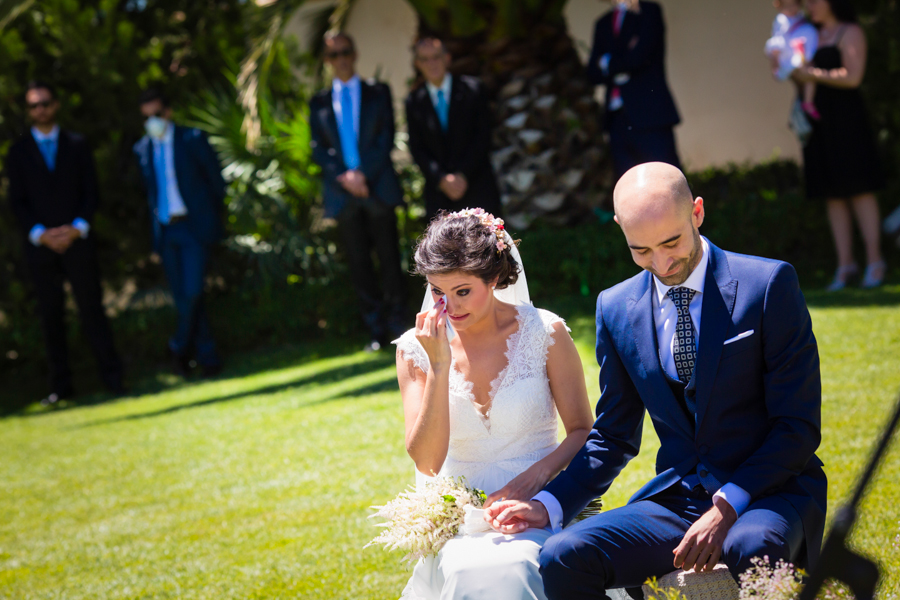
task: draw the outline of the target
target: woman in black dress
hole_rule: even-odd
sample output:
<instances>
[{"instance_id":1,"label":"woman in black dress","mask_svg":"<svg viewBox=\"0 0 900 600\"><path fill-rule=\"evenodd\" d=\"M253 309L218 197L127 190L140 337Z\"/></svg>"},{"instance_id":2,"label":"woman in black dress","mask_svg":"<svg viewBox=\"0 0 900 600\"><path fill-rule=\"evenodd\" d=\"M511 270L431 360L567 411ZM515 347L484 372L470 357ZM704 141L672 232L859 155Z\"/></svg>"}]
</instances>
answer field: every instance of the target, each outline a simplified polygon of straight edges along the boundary
<instances>
[{"instance_id":1,"label":"woman in black dress","mask_svg":"<svg viewBox=\"0 0 900 600\"><path fill-rule=\"evenodd\" d=\"M838 267L829 290L840 290L858 271L852 253L852 218L854 214L861 230L866 249L867 265L862 282L862 287L876 287L882 283L886 269L880 246L880 220L878 204L874 192L884 186L874 139L859 87L864 77L867 51L865 34L856 22L855 12L849 0L807 0L806 5L810 18L820 29L819 46L811 65L796 70L792 76L797 82L816 82L815 104L821 118L813 122L813 131L804 150L805 178L808 198L825 199L838 259Z\"/></svg>"}]
</instances>

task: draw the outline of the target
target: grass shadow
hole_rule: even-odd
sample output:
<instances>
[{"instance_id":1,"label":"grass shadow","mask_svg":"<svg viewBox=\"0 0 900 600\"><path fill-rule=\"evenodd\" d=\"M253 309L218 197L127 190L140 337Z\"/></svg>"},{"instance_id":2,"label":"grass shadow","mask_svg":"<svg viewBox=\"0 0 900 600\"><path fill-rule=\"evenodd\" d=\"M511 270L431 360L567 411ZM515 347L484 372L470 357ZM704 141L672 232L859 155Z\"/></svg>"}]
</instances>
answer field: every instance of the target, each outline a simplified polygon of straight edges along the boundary
<instances>
[{"instance_id":1,"label":"grass shadow","mask_svg":"<svg viewBox=\"0 0 900 600\"><path fill-rule=\"evenodd\" d=\"M394 357L386 353L363 362L338 367L288 381L259 387L239 392L171 406L163 409L84 423L76 427L77 429L120 422L158 417L184 410L199 408L215 404L240 400L251 396L275 394L289 389L312 385L327 385L383 369L394 364ZM375 392L371 390L384 391L395 384L393 377L388 381L373 384L346 394L334 395L323 400L327 400L351 395L360 396Z\"/></svg>"},{"instance_id":2,"label":"grass shadow","mask_svg":"<svg viewBox=\"0 0 900 600\"><path fill-rule=\"evenodd\" d=\"M226 359L224 372L214 379L235 379L265 371L302 365L311 362L355 353L359 348L357 341L343 339L311 342L265 349L237 354ZM156 394L165 391L173 391L210 380L181 377L169 374L162 366L139 374L140 378L130 386L129 394L116 396L106 392L98 392L83 394L50 407L42 407L34 402L11 404L0 403L0 419L11 417L33 417L64 410L71 410L135 398L140 396ZM385 354L387 360L393 363L393 355Z\"/></svg>"}]
</instances>

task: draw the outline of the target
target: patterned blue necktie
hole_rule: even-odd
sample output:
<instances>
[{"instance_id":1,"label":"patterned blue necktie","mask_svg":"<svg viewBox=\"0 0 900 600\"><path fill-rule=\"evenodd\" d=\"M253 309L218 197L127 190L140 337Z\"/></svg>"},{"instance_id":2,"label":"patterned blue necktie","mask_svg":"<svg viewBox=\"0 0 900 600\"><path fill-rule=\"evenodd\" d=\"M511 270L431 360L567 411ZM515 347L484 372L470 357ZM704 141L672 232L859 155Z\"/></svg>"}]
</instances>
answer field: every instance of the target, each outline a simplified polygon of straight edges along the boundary
<instances>
[{"instance_id":1,"label":"patterned blue necktie","mask_svg":"<svg viewBox=\"0 0 900 600\"><path fill-rule=\"evenodd\" d=\"M55 170L55 165L57 150L57 144L55 140L51 139L43 139L39 141L39 148L47 166L51 172Z\"/></svg>"},{"instance_id":2,"label":"patterned blue necktie","mask_svg":"<svg viewBox=\"0 0 900 600\"><path fill-rule=\"evenodd\" d=\"M668 290L667 294L675 305L678 313L678 319L672 349L676 368L680 381L686 385L689 383L693 374L697 356L693 324L689 309L691 301L696 292L688 288L682 287L676 287Z\"/></svg>"},{"instance_id":3,"label":"patterned blue necktie","mask_svg":"<svg viewBox=\"0 0 900 600\"><path fill-rule=\"evenodd\" d=\"M693 376L697 357L694 326L689 309L690 304L697 291L682 287L676 287L669 290L667 294L676 306L678 313L678 321L672 348L677 372L681 382L687 385ZM701 460L696 469L696 473L685 478L689 485L694 486L698 480L709 494L714 494L723 486ZM696 428L697 405L695 396L691 393L685 393L684 397L686 406L692 417L692 421Z\"/></svg>"},{"instance_id":4,"label":"patterned blue necktie","mask_svg":"<svg viewBox=\"0 0 900 600\"><path fill-rule=\"evenodd\" d=\"M166 164L165 147L164 142L160 140L152 143L154 154L154 167L157 190L157 218L160 223L164 225L168 225L170 220L169 212L170 208L168 194L168 182L166 170Z\"/></svg>"},{"instance_id":5,"label":"patterned blue necktie","mask_svg":"<svg viewBox=\"0 0 900 600\"><path fill-rule=\"evenodd\" d=\"M448 127L448 116L449 110L443 89L437 89L437 100L436 109L442 129L446 131Z\"/></svg>"},{"instance_id":6,"label":"patterned blue necktie","mask_svg":"<svg viewBox=\"0 0 900 600\"><path fill-rule=\"evenodd\" d=\"M339 131L343 157L347 169L357 169L360 165L360 158L358 148L358 142L355 130L353 104L349 87L348 85L343 85L341 91L341 120Z\"/></svg>"}]
</instances>

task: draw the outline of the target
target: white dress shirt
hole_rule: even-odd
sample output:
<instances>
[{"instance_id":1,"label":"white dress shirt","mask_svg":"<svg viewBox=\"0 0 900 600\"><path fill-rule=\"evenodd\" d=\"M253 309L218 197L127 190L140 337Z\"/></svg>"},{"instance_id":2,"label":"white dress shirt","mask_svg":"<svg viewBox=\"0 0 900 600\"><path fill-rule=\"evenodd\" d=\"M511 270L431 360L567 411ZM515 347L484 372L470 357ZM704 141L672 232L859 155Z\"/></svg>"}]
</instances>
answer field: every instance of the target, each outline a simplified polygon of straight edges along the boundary
<instances>
[{"instance_id":1,"label":"white dress shirt","mask_svg":"<svg viewBox=\"0 0 900 600\"><path fill-rule=\"evenodd\" d=\"M154 155L160 144L162 144L166 165L166 183L167 197L169 201L169 217L182 216L186 215L188 211L179 190L175 168L174 157L174 125L170 122L162 139L156 138L151 138L154 148ZM154 168L156 168L155 159L154 161Z\"/></svg>"},{"instance_id":2,"label":"white dress shirt","mask_svg":"<svg viewBox=\"0 0 900 600\"><path fill-rule=\"evenodd\" d=\"M432 103L437 111L438 101L437 95L439 90L443 92L444 98L449 109L452 86L452 77L448 72L444 77L442 84L438 87L427 81L426 82L426 87L430 96Z\"/></svg>"},{"instance_id":3,"label":"white dress shirt","mask_svg":"<svg viewBox=\"0 0 900 600\"><path fill-rule=\"evenodd\" d=\"M39 147L42 141L51 140L55 143L58 157L59 146L58 142L59 138L60 129L58 125L54 125L53 129L49 133L45 134L36 127L31 127L31 133ZM29 232L28 238L31 243L36 246L40 246L40 239L46 230L46 227L42 224L35 224ZM79 230L82 238L87 238L90 228L90 224L82 218L78 217L72 222L72 226Z\"/></svg>"},{"instance_id":4,"label":"white dress shirt","mask_svg":"<svg viewBox=\"0 0 900 600\"><path fill-rule=\"evenodd\" d=\"M696 291L689 308L698 342L700 329L704 286L708 267L709 244L705 238L701 237L703 256L698 264L686 280L679 286L666 286L654 274L653 279L655 290L652 299L653 313L660 353L660 360L665 371L674 379L678 379L672 348L678 316L674 302L665 294L673 287L685 287ZM725 483L712 497L721 498L733 507L739 517L749 504L750 496L745 490L732 483ZM550 527L554 533L561 531L563 516L561 505L553 495L545 491L540 491L533 499L545 505L550 518Z\"/></svg>"},{"instance_id":5,"label":"white dress shirt","mask_svg":"<svg viewBox=\"0 0 900 600\"><path fill-rule=\"evenodd\" d=\"M343 115L341 100L341 96L344 87L349 88L351 100L353 107L353 115L354 129L358 140L359 134L360 108L361 100L361 82L358 75L354 75L349 81L343 82L336 77L333 79L332 96L333 107L339 130Z\"/></svg>"}]
</instances>

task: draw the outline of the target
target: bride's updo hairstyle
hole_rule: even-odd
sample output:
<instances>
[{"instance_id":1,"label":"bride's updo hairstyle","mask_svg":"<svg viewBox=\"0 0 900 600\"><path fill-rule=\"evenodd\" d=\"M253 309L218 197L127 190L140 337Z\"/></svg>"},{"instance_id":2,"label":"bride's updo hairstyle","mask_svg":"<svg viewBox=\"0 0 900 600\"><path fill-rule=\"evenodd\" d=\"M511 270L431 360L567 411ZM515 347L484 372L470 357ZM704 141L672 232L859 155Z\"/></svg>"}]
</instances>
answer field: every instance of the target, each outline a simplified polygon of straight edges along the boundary
<instances>
[{"instance_id":1,"label":"bride's updo hairstyle","mask_svg":"<svg viewBox=\"0 0 900 600\"><path fill-rule=\"evenodd\" d=\"M442 211L433 219L418 242L414 257L416 274L423 276L461 271L478 277L487 284L497 278L496 289L503 289L516 283L521 268L512 256L509 245L519 243L513 240L505 230L503 221L480 209L467 209L452 213Z\"/></svg>"}]
</instances>

